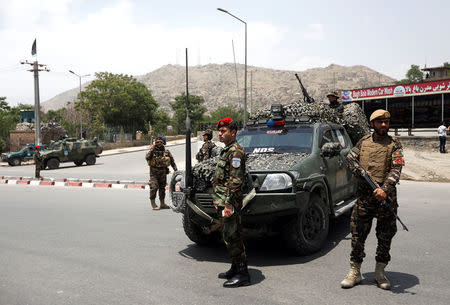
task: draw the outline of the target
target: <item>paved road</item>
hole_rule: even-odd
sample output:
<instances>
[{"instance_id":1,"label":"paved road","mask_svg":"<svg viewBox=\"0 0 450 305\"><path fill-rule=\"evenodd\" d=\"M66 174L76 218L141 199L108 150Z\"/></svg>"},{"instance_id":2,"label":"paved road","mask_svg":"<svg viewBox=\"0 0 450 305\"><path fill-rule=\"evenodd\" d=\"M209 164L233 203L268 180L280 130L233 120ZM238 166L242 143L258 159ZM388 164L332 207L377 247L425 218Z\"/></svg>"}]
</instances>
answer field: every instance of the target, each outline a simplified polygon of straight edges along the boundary
<instances>
[{"instance_id":1,"label":"paved road","mask_svg":"<svg viewBox=\"0 0 450 305\"><path fill-rule=\"evenodd\" d=\"M196 246L185 236L180 223L180 215L167 210L154 212L149 209L146 191L62 188L12 185L0 185L0 305L29 304L290 304L448 304L450 275L448 260L450 241L447 234L450 230L448 192L450 184L403 182L399 185L400 215L409 227L410 232L399 231L393 242L393 261L388 267L388 274L394 286L391 292L378 289L373 282L375 240L373 231L367 242L367 257L362 269L364 279L361 285L349 290L340 289L339 283L347 272L350 243L347 216L332 224L330 236L324 250L312 256L296 257L287 253L277 238L247 241L249 264L253 285L243 288L228 290L221 287L223 281L216 278L217 273L228 269L228 259L223 245L204 248Z\"/></svg>"},{"instance_id":2,"label":"paved road","mask_svg":"<svg viewBox=\"0 0 450 305\"><path fill-rule=\"evenodd\" d=\"M146 151L139 151L137 152L127 153L108 156L101 156L95 165L91 166L84 165L79 167L75 166L73 162L61 163L60 169L50 170L45 170L41 171L41 175L46 178L48 177L55 178L78 178L101 179L148 181L149 177L148 171L148 166L145 160ZM19 176L34 177L35 165L23 165L16 167L0 167L0 175L9 176ZM176 162L179 169L184 169L185 149L184 144L167 147L174 156ZM192 153L194 157L197 152L197 143L192 143Z\"/></svg>"}]
</instances>

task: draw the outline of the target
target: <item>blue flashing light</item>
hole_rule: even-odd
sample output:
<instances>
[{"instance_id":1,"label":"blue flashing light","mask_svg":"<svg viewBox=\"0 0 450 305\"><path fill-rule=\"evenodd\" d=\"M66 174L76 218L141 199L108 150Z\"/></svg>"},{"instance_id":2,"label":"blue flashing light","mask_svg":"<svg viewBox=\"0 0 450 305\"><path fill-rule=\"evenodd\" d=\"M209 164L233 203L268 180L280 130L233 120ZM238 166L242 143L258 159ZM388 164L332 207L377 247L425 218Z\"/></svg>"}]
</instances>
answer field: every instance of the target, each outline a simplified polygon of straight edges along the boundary
<instances>
[{"instance_id":1,"label":"blue flashing light","mask_svg":"<svg viewBox=\"0 0 450 305\"><path fill-rule=\"evenodd\" d=\"M275 126L275 122L271 119L267 122L267 126L270 127L271 127Z\"/></svg>"}]
</instances>

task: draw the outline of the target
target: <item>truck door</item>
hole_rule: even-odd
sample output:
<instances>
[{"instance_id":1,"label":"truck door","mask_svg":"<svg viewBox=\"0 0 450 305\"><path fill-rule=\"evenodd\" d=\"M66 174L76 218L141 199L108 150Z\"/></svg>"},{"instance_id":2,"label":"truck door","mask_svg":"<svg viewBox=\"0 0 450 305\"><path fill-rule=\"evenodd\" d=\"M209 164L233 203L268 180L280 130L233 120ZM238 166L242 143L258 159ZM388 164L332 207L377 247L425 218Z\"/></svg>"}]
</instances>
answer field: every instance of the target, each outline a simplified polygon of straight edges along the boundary
<instances>
[{"instance_id":1,"label":"truck door","mask_svg":"<svg viewBox=\"0 0 450 305\"><path fill-rule=\"evenodd\" d=\"M350 139L346 132L343 128L337 128L333 130L333 131L337 141L342 147L339 158L338 163L338 168L336 174L336 188L339 195L340 200L344 200L352 197L356 190L356 186L355 179L350 171L346 165L345 158L350 151L352 147Z\"/></svg>"},{"instance_id":2,"label":"truck door","mask_svg":"<svg viewBox=\"0 0 450 305\"><path fill-rule=\"evenodd\" d=\"M336 180L337 176L336 175L339 165L338 167L339 156L332 157L323 157L321 158L323 162L322 173L326 175L326 177L332 198L333 203L338 202L339 195L337 192L336 185L337 187ZM321 139L319 143L320 150L324 144L328 143L335 142L335 137L332 132L331 128L325 127L322 132Z\"/></svg>"}]
</instances>

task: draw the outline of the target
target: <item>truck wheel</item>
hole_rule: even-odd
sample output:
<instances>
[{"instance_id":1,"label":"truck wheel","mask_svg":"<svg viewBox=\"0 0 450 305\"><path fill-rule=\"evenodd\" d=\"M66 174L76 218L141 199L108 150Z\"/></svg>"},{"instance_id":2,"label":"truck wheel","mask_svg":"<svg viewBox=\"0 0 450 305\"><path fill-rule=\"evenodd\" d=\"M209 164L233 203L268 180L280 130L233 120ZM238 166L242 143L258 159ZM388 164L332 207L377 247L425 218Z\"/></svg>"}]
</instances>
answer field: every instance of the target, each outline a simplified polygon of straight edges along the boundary
<instances>
[{"instance_id":1,"label":"truck wheel","mask_svg":"<svg viewBox=\"0 0 450 305\"><path fill-rule=\"evenodd\" d=\"M85 160L87 165L94 165L96 163L96 159L95 155L91 155L93 154L86 156L86 160Z\"/></svg>"},{"instance_id":2,"label":"truck wheel","mask_svg":"<svg viewBox=\"0 0 450 305\"><path fill-rule=\"evenodd\" d=\"M49 169L55 169L59 168L60 163L58 159L56 158L52 158L47 161L47 165Z\"/></svg>"},{"instance_id":3,"label":"truck wheel","mask_svg":"<svg viewBox=\"0 0 450 305\"><path fill-rule=\"evenodd\" d=\"M10 165L15 166L20 166L21 164L21 160L19 158L15 158L11 160Z\"/></svg>"},{"instance_id":4,"label":"truck wheel","mask_svg":"<svg viewBox=\"0 0 450 305\"><path fill-rule=\"evenodd\" d=\"M329 228L329 217L326 206L322 198L317 194L312 194L308 203L304 211L300 214L294 217L286 226L284 233L284 238L287 245L290 248L300 255L310 254L320 250L327 237Z\"/></svg>"},{"instance_id":5,"label":"truck wheel","mask_svg":"<svg viewBox=\"0 0 450 305\"><path fill-rule=\"evenodd\" d=\"M194 212L186 205L182 218L183 226L185 233L190 240L201 246L212 244L216 239L216 234L207 234L203 233L202 228L193 222L192 222L191 218Z\"/></svg>"},{"instance_id":6,"label":"truck wheel","mask_svg":"<svg viewBox=\"0 0 450 305\"><path fill-rule=\"evenodd\" d=\"M82 161L74 161L74 164L77 166L81 166L82 165L84 161L80 160Z\"/></svg>"}]
</instances>

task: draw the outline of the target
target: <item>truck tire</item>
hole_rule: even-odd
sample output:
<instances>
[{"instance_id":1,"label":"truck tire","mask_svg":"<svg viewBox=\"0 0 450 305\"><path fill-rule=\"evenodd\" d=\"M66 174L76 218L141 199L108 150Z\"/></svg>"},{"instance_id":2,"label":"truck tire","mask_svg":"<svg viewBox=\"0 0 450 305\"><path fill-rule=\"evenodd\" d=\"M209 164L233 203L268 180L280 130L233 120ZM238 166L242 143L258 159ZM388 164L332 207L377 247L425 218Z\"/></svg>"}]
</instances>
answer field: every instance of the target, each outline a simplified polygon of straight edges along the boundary
<instances>
[{"instance_id":1,"label":"truck tire","mask_svg":"<svg viewBox=\"0 0 450 305\"><path fill-rule=\"evenodd\" d=\"M58 159L56 158L52 158L48 160L47 163L46 163L49 169L55 169L59 168L60 163Z\"/></svg>"},{"instance_id":2,"label":"truck tire","mask_svg":"<svg viewBox=\"0 0 450 305\"><path fill-rule=\"evenodd\" d=\"M87 158L85 160L87 165L94 165L96 163L96 159L95 155L91 154L85 157Z\"/></svg>"},{"instance_id":3,"label":"truck tire","mask_svg":"<svg viewBox=\"0 0 450 305\"><path fill-rule=\"evenodd\" d=\"M20 166L21 164L21 159L19 158L13 158L10 162L9 164L12 166Z\"/></svg>"},{"instance_id":4,"label":"truck tire","mask_svg":"<svg viewBox=\"0 0 450 305\"><path fill-rule=\"evenodd\" d=\"M81 166L82 165L84 161L82 160L76 160L78 161L74 161L74 164L77 166Z\"/></svg>"},{"instance_id":5,"label":"truck tire","mask_svg":"<svg viewBox=\"0 0 450 305\"><path fill-rule=\"evenodd\" d=\"M308 203L304 211L291 219L286 226L283 235L286 245L299 255L311 254L320 250L327 238L329 227L329 213L324 201L318 194L312 194Z\"/></svg>"},{"instance_id":6,"label":"truck tire","mask_svg":"<svg viewBox=\"0 0 450 305\"><path fill-rule=\"evenodd\" d=\"M217 238L217 234L207 234L203 233L201 227L196 224L192 222L191 218L194 213L190 207L186 205L182 218L183 226L185 233L190 240L201 246L212 244Z\"/></svg>"}]
</instances>

